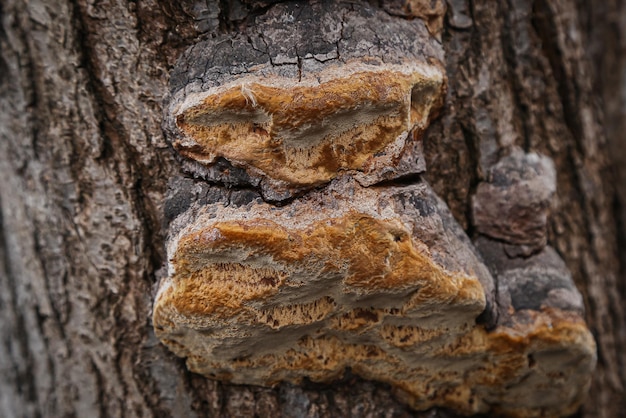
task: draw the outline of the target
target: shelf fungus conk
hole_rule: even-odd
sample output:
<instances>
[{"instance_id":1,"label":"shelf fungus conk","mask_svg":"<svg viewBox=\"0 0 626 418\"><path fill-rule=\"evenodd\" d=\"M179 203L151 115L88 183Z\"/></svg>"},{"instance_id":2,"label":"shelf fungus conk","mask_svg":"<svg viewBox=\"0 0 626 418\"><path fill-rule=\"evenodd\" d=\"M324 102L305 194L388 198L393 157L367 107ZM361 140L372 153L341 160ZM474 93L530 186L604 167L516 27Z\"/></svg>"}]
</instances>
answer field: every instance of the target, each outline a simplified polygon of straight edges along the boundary
<instances>
[{"instance_id":1,"label":"shelf fungus conk","mask_svg":"<svg viewBox=\"0 0 626 418\"><path fill-rule=\"evenodd\" d=\"M196 44L182 56L171 77L171 88L165 111L164 128L186 171L198 177L231 185L251 184L259 188L267 200L281 201L323 185L342 174L351 174L364 186L425 171L421 150L421 136L443 103L446 89L442 53L424 25L416 21L394 18L383 12L356 7L351 12L340 5L292 5L279 5L256 19L254 29L247 33L219 37ZM371 31L371 18L375 19L385 31Z\"/></svg>"},{"instance_id":2,"label":"shelf fungus conk","mask_svg":"<svg viewBox=\"0 0 626 418\"><path fill-rule=\"evenodd\" d=\"M172 220L168 247L170 276L161 282L152 317L157 335L175 354L186 358L189 369L212 378L243 384L271 386L283 381L298 383L304 378L324 383L340 377L347 368L362 377L392 384L400 397L418 410L443 405L465 413L493 411L515 416L555 416L574 411L586 389L595 360L594 341L579 314L580 304L558 305L559 296L576 291L570 279L555 267L551 271L552 282L545 294L539 288L533 290L534 305L520 305L525 293L509 284L514 301L503 322L492 329L476 322L481 313L496 311L494 279L444 205L426 184L365 189L349 177L333 181L326 190L313 192L283 207L271 206L252 192L212 192L190 180L173 183L177 191L188 189L187 195L204 196ZM524 265L511 272L524 275ZM539 268L533 274L545 275Z\"/></svg>"},{"instance_id":3,"label":"shelf fungus conk","mask_svg":"<svg viewBox=\"0 0 626 418\"><path fill-rule=\"evenodd\" d=\"M347 369L364 378L389 384L397 397L416 409L450 408L464 414L489 413L519 417L557 417L574 413L584 399L596 361L595 342L584 321L582 300L563 261L547 243L545 232L554 186L554 169L550 159L518 150L502 158L478 187L471 204L476 240L472 242L440 199L419 175L426 170L420 139L443 102L446 89L442 48L419 19L400 19L363 3L321 2L286 2L271 7L255 18L245 35L220 36L198 43L184 53L172 74L163 127L187 177L172 178L166 200L168 275L160 281L152 315L156 335L196 373L227 382L266 386L304 381L329 382L341 377ZM515 202L516 196L527 196L524 202Z\"/></svg>"},{"instance_id":4,"label":"shelf fungus conk","mask_svg":"<svg viewBox=\"0 0 626 418\"><path fill-rule=\"evenodd\" d=\"M250 75L240 77L202 93L187 96L185 101L176 109L176 126L182 138L174 143L174 147L183 156L209 166L221 158L280 187L296 190L309 188L327 183L343 171L357 171L365 178L384 166L392 166L393 159L398 159L411 140L425 129L432 111L439 107L443 88L443 72L438 66L408 62L402 64L372 65L362 60L354 60L339 67L331 66L303 80L294 80L287 77Z\"/></svg>"}]
</instances>

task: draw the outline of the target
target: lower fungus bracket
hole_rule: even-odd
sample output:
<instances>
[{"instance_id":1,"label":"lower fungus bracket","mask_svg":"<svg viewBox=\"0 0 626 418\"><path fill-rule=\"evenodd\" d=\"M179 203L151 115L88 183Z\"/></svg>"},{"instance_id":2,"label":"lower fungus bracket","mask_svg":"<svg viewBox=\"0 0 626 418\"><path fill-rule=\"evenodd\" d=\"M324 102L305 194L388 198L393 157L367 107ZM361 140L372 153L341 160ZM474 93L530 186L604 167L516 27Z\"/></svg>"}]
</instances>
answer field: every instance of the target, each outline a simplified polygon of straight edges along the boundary
<instances>
[{"instance_id":1,"label":"lower fungus bracket","mask_svg":"<svg viewBox=\"0 0 626 418\"><path fill-rule=\"evenodd\" d=\"M347 368L365 378L389 383L403 400L418 410L442 405L466 413L495 412L512 416L558 416L573 412L579 406L595 363L595 343L579 313L552 307L514 311L491 332L475 322L487 306L493 290L493 278L466 240L444 205L425 184L376 190L361 187L351 179L280 208L256 200L236 209L216 202L197 212L192 223L184 214L172 222L169 245L170 275L160 285L153 316L157 336L179 356L187 357L187 367L195 372L235 383L271 386L283 381L298 383L306 378L319 383L338 379ZM349 191L350 199L333 192L333 188ZM426 205L436 210L420 212Z\"/></svg>"}]
</instances>

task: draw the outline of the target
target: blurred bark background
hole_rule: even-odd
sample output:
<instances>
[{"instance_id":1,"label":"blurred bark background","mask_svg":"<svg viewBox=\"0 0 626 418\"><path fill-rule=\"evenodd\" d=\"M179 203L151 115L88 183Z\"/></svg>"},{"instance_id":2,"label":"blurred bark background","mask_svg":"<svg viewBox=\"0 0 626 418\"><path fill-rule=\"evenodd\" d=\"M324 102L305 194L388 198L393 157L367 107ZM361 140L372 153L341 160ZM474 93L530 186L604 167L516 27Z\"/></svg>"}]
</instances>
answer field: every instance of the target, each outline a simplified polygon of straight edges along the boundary
<instances>
[{"instance_id":1,"label":"blurred bark background","mask_svg":"<svg viewBox=\"0 0 626 418\"><path fill-rule=\"evenodd\" d=\"M450 411L413 412L394 399L386 386L349 376L331 385L280 386L274 389L225 385L193 374L154 337L150 317L154 287L164 262L162 204L168 178L180 171L161 133L162 101L171 68L184 49L217 31L240 30L274 2L191 0L0 0L0 174L0 285L0 417L67 417L238 416L285 417L388 416L453 417ZM580 417L619 417L626 408L626 328L625 323L626 269L626 6L622 0L507 0L499 2L472 0L372 2L372 8L391 3L423 3L433 10L446 8L441 40L446 52L449 92L444 110L424 137L428 169L427 178L471 237L468 201L485 172L503 150L514 145L552 157L558 169L558 191L550 227L550 242L565 259L585 299L588 322L598 342L598 366L590 396L580 413Z\"/></svg>"}]
</instances>

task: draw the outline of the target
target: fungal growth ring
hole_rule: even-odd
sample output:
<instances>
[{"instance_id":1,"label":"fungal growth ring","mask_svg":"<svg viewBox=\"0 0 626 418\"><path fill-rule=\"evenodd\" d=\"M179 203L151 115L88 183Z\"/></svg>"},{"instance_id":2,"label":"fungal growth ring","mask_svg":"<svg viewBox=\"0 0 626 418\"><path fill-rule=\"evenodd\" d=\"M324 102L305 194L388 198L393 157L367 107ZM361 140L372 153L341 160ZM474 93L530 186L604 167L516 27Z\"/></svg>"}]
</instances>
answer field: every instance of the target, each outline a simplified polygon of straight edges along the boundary
<instances>
[{"instance_id":1,"label":"fungal growth ring","mask_svg":"<svg viewBox=\"0 0 626 418\"><path fill-rule=\"evenodd\" d=\"M171 179L165 210L168 221L168 277L160 282L152 318L157 336L176 354L186 358L188 369L211 378L237 383L270 386L286 381L296 383L305 378L324 383L340 377L347 368L364 378L390 383L399 398L418 410L441 405L467 414L492 412L513 416L561 416L574 412L583 400L595 362L595 343L582 318L583 303L561 258L546 243L545 231L554 184L554 169L549 158L514 150L499 162L478 189L473 201L475 228L480 234L473 243L454 219L446 205L418 175L426 170L421 145L422 135L443 104L446 87L442 48L420 20L404 20L363 4L332 2L274 5L243 33L218 37L194 45L182 56L173 73L163 126L187 176Z\"/></svg>"}]
</instances>

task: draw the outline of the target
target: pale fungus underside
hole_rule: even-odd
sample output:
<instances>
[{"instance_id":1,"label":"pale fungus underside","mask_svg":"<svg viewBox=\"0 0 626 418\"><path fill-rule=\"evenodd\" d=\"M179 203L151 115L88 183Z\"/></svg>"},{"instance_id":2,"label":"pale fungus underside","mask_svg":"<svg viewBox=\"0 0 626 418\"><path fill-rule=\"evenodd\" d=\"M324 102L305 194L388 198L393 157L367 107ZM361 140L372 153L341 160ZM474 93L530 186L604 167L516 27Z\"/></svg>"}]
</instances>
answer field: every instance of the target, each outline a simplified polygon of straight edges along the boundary
<instances>
[{"instance_id":1,"label":"pale fungus underside","mask_svg":"<svg viewBox=\"0 0 626 418\"><path fill-rule=\"evenodd\" d=\"M173 178L165 208L168 219L168 277L160 282L152 319L158 337L176 354L187 359L188 369L214 379L237 383L270 386L283 382L332 381L349 369L362 377L391 384L400 398L418 410L442 405L464 413L493 412L513 416L563 416L574 412L583 401L595 363L595 343L582 318L583 303L559 254L546 245L545 225L554 188L554 169L546 158L513 150L480 186L472 203L478 237L473 244L420 174L425 170L420 138L445 99L445 79L440 48L421 21L399 19L363 5L346 10L336 2L330 6L279 4L254 21L257 32L199 43L184 54L174 73L164 126L186 172L198 179ZM318 33L319 38L303 39L298 33ZM373 20L380 23L378 32L368 28Z\"/></svg>"}]
</instances>

